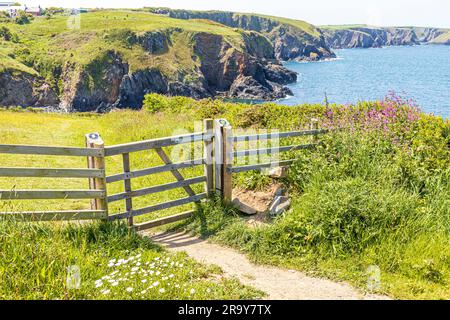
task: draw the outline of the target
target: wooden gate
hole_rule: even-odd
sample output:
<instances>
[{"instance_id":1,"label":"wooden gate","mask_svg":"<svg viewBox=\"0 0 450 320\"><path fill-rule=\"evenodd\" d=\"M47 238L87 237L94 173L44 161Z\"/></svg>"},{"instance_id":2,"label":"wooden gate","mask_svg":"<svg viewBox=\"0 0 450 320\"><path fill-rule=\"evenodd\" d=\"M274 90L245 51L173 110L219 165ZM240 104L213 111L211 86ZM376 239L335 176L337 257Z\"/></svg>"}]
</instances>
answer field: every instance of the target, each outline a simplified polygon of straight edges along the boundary
<instances>
[{"instance_id":1,"label":"wooden gate","mask_svg":"<svg viewBox=\"0 0 450 320\"><path fill-rule=\"evenodd\" d=\"M127 219L130 226L134 226L138 230L142 230L155 227L185 219L191 216L195 211L190 211L167 217L151 221L138 224L134 224L134 217L143 215L158 211L191 203L198 203L209 196L213 190L213 119L204 120L205 131L196 133L144 141L105 147L105 157L120 155L122 156L123 166L123 173L118 174L106 177L106 184L123 180L125 192L107 196L107 203L119 201L125 201L126 212L111 215L107 218L111 220ZM200 141L204 142L204 153L203 158L191 160L185 162L173 163L163 148L176 145L193 143ZM133 198L170 190L176 189L181 187L185 190L187 197L142 208L134 208L133 203ZM163 161L164 165L155 167L137 170L133 170L130 166L130 153L136 152L146 150L154 150L160 159ZM170 172L177 181L172 183L165 184L137 190L133 190L131 181L135 178L151 175L164 172ZM200 165L204 165L204 175L195 178L185 179L179 170L194 167ZM191 187L193 184L205 183L204 193L196 194Z\"/></svg>"},{"instance_id":2,"label":"wooden gate","mask_svg":"<svg viewBox=\"0 0 450 320\"><path fill-rule=\"evenodd\" d=\"M0 145L0 152L19 155L28 154L45 156L52 155L80 157L87 157L87 168L0 168L0 177L33 177L62 179L67 178L89 178L89 190L0 190L0 200L45 199L91 199L91 209L82 210L28 212L0 212L0 216L6 215L29 221L56 220L72 220L95 219L112 220L127 219L129 225L138 230L142 230L175 222L190 217L194 211L183 212L175 215L141 223L135 223L134 218L159 211L192 203L199 203L215 192L221 193L226 201L232 201L232 174L277 166L289 166L293 160L288 160L240 166L234 164L235 159L252 155L280 153L290 151L311 148L318 144L318 136L327 130L319 130L317 120L312 120L310 130L263 134L233 135L233 129L225 119L206 119L203 123L204 131L182 135L110 146L106 146L98 133L86 134L86 148L13 145ZM311 141L307 144L243 150L237 150L236 144L242 141L261 141L304 136L311 136ZM202 158L174 163L164 148L195 143L203 143ZM137 208L133 199L180 188L184 189L186 197L154 205ZM163 164L158 166L141 169L131 168L130 154L142 151L154 151ZM169 172L176 178L175 182L138 189L133 189L133 179ZM120 155L123 169L120 173L108 176L105 174L107 158ZM184 178L180 170L199 166L204 166L203 175L192 178ZM123 182L123 192L108 195L108 184ZM124 212L112 213L109 204L124 200ZM191 186L204 183L204 192L196 194Z\"/></svg>"}]
</instances>

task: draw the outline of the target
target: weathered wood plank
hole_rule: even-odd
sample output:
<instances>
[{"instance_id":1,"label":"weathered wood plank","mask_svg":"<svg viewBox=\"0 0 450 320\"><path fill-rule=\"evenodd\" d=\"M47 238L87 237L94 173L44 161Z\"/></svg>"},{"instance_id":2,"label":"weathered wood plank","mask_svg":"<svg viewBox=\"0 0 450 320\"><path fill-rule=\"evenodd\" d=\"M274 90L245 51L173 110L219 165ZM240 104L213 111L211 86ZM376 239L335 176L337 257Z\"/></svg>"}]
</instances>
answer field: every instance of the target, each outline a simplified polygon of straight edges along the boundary
<instances>
[{"instance_id":1,"label":"weathered wood plank","mask_svg":"<svg viewBox=\"0 0 450 320\"><path fill-rule=\"evenodd\" d=\"M39 190L0 190L0 200L14 200L37 199L90 199L105 198L105 190Z\"/></svg>"},{"instance_id":2,"label":"weathered wood plank","mask_svg":"<svg viewBox=\"0 0 450 320\"><path fill-rule=\"evenodd\" d=\"M0 218L11 219L19 221L53 221L76 220L84 220L105 219L107 216L107 212L100 210L80 210L76 211L47 211L25 212L0 212Z\"/></svg>"},{"instance_id":3,"label":"weathered wood plank","mask_svg":"<svg viewBox=\"0 0 450 320\"><path fill-rule=\"evenodd\" d=\"M125 153L128 153L146 150L159 148L176 145L195 142L201 141L212 140L212 135L204 133L191 133L193 134L188 134L170 137L149 140L118 145L106 147L105 150L106 156L112 156Z\"/></svg>"},{"instance_id":4,"label":"weathered wood plank","mask_svg":"<svg viewBox=\"0 0 450 320\"><path fill-rule=\"evenodd\" d=\"M167 217L162 218L147 222L139 224L134 225L135 230L137 231L141 231L165 225L183 220L190 218L195 212L196 211L188 211L186 212Z\"/></svg>"},{"instance_id":5,"label":"weathered wood plank","mask_svg":"<svg viewBox=\"0 0 450 320\"><path fill-rule=\"evenodd\" d=\"M107 198L109 203L121 200L126 199L148 195L161 192L175 189L183 187L188 185L192 185L205 182L207 177L195 177L197 178L187 179L171 183L141 189L137 190L132 190L117 194L109 196ZM128 208L127 211L131 211Z\"/></svg>"},{"instance_id":6,"label":"weathered wood plank","mask_svg":"<svg viewBox=\"0 0 450 320\"><path fill-rule=\"evenodd\" d=\"M125 207L127 212L128 212L132 211L133 207L132 199L128 194L132 191L131 180L132 179L125 179L124 182L125 198L121 198L126 200L125 201ZM125 153L122 155L123 161L123 167L124 173L129 173L131 169L130 168L130 157L129 153ZM128 218L128 225L131 226L133 225L134 221L133 217L129 217L131 218ZM107 198L107 202L111 202L109 198Z\"/></svg>"},{"instance_id":7,"label":"weathered wood plank","mask_svg":"<svg viewBox=\"0 0 450 320\"><path fill-rule=\"evenodd\" d=\"M93 148L89 149L89 148L62 147L33 146L27 145L10 145L0 144L0 153L9 154L19 154L42 155L69 156L87 156L98 157L103 156L103 149Z\"/></svg>"},{"instance_id":8,"label":"weathered wood plank","mask_svg":"<svg viewBox=\"0 0 450 320\"><path fill-rule=\"evenodd\" d=\"M287 161L282 161L271 163L267 163L250 165L233 167L231 170L232 173L238 173L243 172L260 170L266 168L276 167L281 166L288 166L292 164L294 160L285 160Z\"/></svg>"},{"instance_id":9,"label":"weathered wood plank","mask_svg":"<svg viewBox=\"0 0 450 320\"><path fill-rule=\"evenodd\" d=\"M188 161L180 163L175 163L167 165L158 166L146 169L132 171L128 173L124 173L108 176L106 179L107 183L111 183L129 179L137 178L154 174L172 171L182 169L189 168L205 164L205 159L196 159L194 160Z\"/></svg>"},{"instance_id":10,"label":"weathered wood plank","mask_svg":"<svg viewBox=\"0 0 450 320\"><path fill-rule=\"evenodd\" d=\"M254 155L269 154L279 153L283 152L299 150L312 148L317 145L313 144L304 144L306 145L288 146L282 146L275 148L269 148L257 149L249 150L237 151L232 154L236 157L242 157Z\"/></svg>"},{"instance_id":11,"label":"weathered wood plank","mask_svg":"<svg viewBox=\"0 0 450 320\"><path fill-rule=\"evenodd\" d=\"M161 210L167 209L178 206L200 201L208 197L206 193L196 195L181 199L171 201L155 205L140 209L132 210L131 212L127 212L110 216L109 217L110 220L115 220L138 216Z\"/></svg>"},{"instance_id":12,"label":"weathered wood plank","mask_svg":"<svg viewBox=\"0 0 450 320\"><path fill-rule=\"evenodd\" d=\"M329 131L324 129L325 130L316 130L294 131L288 132L270 133L250 135L244 135L236 136L233 138L235 142L249 141L262 140L268 140L280 138L295 137L314 135L318 135L327 133Z\"/></svg>"},{"instance_id":13,"label":"weathered wood plank","mask_svg":"<svg viewBox=\"0 0 450 320\"><path fill-rule=\"evenodd\" d=\"M99 178L104 176L104 170L94 169L68 169L46 168L22 168L17 167L13 168L0 168L0 177L39 177L46 178L50 177L67 178Z\"/></svg>"}]
</instances>

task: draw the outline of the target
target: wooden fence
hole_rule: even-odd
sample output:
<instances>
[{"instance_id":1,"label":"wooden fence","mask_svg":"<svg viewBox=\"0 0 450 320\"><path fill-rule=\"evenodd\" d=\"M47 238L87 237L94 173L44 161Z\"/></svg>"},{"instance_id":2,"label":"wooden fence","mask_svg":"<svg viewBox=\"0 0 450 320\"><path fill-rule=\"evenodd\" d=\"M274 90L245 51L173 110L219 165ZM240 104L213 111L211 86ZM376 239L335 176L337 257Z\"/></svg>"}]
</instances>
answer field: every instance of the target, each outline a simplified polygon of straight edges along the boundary
<instances>
[{"instance_id":1,"label":"wooden fence","mask_svg":"<svg viewBox=\"0 0 450 320\"><path fill-rule=\"evenodd\" d=\"M137 224L133 221L135 217L191 203L199 203L210 196L214 191L220 192L227 201L232 201L232 174L236 173L273 167L290 165L293 160L287 160L242 166L233 166L235 158L264 154L271 154L310 148L317 144L318 135L326 132L326 130L319 130L317 121L312 121L311 130L286 132L271 134L261 134L233 136L233 129L225 119L205 119L204 124L204 131L195 133L111 146L106 146L98 133L86 134L86 148L13 145L0 145L0 153L20 155L55 155L87 158L87 168L0 168L0 177L78 178L85 178L89 180L89 190L0 190L0 200L45 199L91 199L91 210L48 211L38 212L2 212L1 215L11 215L23 220L31 221L101 219L110 220L127 219L129 224L138 230L142 230L178 221L190 217L194 211L190 211L159 219ZM235 143L242 141L260 141L303 136L311 136L311 143L307 144L248 150L235 150ZM163 148L190 143L203 142L203 158L183 162L173 163ZM132 199L178 188L184 189L187 197L137 209ZM130 165L130 153L154 150L164 165L135 170ZM139 189L133 189L132 179L169 172L175 177L176 182ZM121 156L123 172L109 176L105 175L105 159L112 156ZM186 179L178 170L204 166L204 175ZM124 192L107 195L108 183L123 182ZM108 210L109 204L118 201L124 201L125 212L112 213ZM196 195L191 185L204 184L204 192Z\"/></svg>"}]
</instances>

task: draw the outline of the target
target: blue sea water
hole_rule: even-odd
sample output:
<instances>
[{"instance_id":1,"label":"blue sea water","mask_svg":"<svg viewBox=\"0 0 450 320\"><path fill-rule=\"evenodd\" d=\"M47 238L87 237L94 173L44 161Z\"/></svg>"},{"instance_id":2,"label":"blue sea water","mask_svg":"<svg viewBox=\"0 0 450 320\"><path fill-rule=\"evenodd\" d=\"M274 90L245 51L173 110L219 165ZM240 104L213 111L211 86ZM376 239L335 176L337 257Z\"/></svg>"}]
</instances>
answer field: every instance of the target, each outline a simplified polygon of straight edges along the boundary
<instances>
[{"instance_id":1,"label":"blue sea water","mask_svg":"<svg viewBox=\"0 0 450 320\"><path fill-rule=\"evenodd\" d=\"M283 104L294 105L304 103L322 103L326 94L330 103L355 103L359 100L371 100L382 99L392 90L405 97L415 99L422 111L450 118L450 46L438 45L425 45L421 46L405 46L370 49L350 49L336 50L337 58L329 61L301 63L295 62L286 62L286 67L299 73L298 82L289 86L295 96L277 102Z\"/></svg>"}]
</instances>

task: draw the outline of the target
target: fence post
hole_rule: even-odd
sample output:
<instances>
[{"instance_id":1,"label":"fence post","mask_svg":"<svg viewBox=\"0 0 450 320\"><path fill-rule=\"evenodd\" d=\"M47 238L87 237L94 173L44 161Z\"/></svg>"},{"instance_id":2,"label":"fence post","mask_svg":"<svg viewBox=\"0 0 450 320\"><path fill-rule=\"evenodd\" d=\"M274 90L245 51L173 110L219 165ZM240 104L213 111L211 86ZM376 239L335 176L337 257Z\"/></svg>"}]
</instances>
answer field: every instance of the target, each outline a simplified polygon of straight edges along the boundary
<instances>
[{"instance_id":1,"label":"fence post","mask_svg":"<svg viewBox=\"0 0 450 320\"><path fill-rule=\"evenodd\" d=\"M313 130L319 130L319 120L315 118L313 118L312 120L311 118L310 129ZM313 135L312 136L312 142L313 144L317 144L319 142L319 138L317 133Z\"/></svg>"},{"instance_id":2,"label":"fence post","mask_svg":"<svg viewBox=\"0 0 450 320\"><path fill-rule=\"evenodd\" d=\"M226 202L232 202L232 171L234 157L233 150L233 134L232 127L229 125L223 128L223 171L222 185L223 189L223 197Z\"/></svg>"},{"instance_id":3,"label":"fence post","mask_svg":"<svg viewBox=\"0 0 450 320\"><path fill-rule=\"evenodd\" d=\"M104 191L104 198L95 199L91 201L91 210L104 210L108 216L107 192L106 187L105 161L104 151L101 156L97 157L88 157L87 161L88 163L88 168L93 169L99 169L103 170L103 176L100 178L93 178L89 179L89 186L91 190L100 190ZM98 133L90 133L85 136L86 144L86 148L95 148L104 149L104 143L102 139Z\"/></svg>"},{"instance_id":4,"label":"fence post","mask_svg":"<svg viewBox=\"0 0 450 320\"><path fill-rule=\"evenodd\" d=\"M212 139L204 142L204 150L205 168L204 168L206 180L205 187L206 192L208 197L210 197L214 190L214 178L213 151L214 147ZM213 135L214 119L204 119L204 131L209 135Z\"/></svg>"}]
</instances>

